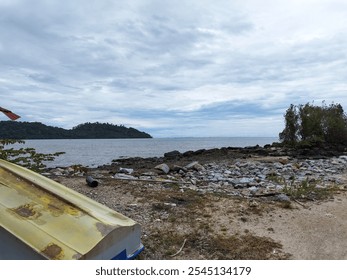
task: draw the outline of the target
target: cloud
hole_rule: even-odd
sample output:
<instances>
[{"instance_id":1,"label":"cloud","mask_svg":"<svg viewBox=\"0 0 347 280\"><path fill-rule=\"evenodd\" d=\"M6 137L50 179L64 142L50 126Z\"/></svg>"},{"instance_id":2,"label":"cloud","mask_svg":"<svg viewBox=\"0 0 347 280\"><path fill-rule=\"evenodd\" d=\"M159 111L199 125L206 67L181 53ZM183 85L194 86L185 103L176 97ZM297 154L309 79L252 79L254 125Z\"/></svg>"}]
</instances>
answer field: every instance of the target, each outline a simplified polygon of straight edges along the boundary
<instances>
[{"instance_id":1,"label":"cloud","mask_svg":"<svg viewBox=\"0 0 347 280\"><path fill-rule=\"evenodd\" d=\"M41 121L45 123L68 128L87 121L120 123L145 130L156 136L226 136L249 135L277 136L283 125L283 114L291 103L297 104L315 101L337 102L346 108L347 102L345 78L347 74L347 59L345 51L347 45L345 1L340 0L244 1L180 1L179 5L174 1L116 1L106 0L85 2L80 0L66 1L0 1L1 14L0 19L0 91L4 101L1 105L19 113L24 121Z\"/></svg>"}]
</instances>

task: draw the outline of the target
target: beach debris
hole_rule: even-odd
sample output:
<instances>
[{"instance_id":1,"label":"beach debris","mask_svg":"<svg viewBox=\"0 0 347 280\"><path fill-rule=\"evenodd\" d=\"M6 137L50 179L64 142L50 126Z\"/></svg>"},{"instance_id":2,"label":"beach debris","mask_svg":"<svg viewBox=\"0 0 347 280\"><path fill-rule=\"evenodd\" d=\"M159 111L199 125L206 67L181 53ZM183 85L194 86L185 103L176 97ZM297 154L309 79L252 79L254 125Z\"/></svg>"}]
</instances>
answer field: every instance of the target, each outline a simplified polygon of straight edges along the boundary
<instances>
[{"instance_id":1,"label":"beach debris","mask_svg":"<svg viewBox=\"0 0 347 280\"><path fill-rule=\"evenodd\" d=\"M120 179L129 179L127 180L132 179L137 179L137 178L131 175L126 174L122 173L116 173L113 177L113 178Z\"/></svg>"},{"instance_id":2,"label":"beach debris","mask_svg":"<svg viewBox=\"0 0 347 280\"><path fill-rule=\"evenodd\" d=\"M176 253L171 255L171 257L174 257L181 253L187 241L187 239L184 239L184 241L181 247Z\"/></svg>"},{"instance_id":3,"label":"beach debris","mask_svg":"<svg viewBox=\"0 0 347 280\"><path fill-rule=\"evenodd\" d=\"M88 186L93 188L97 187L99 183L91 176L87 176L86 179L87 184Z\"/></svg>"}]
</instances>

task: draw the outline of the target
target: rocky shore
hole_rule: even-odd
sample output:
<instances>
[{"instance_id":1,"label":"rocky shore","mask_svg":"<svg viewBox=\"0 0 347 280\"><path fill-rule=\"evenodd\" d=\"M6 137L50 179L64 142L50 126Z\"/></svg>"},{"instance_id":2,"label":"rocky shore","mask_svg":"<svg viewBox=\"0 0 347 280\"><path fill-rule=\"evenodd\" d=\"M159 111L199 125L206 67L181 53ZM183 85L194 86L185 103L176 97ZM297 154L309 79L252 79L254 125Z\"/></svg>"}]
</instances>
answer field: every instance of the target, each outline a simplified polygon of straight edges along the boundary
<instances>
[{"instance_id":1,"label":"rocky shore","mask_svg":"<svg viewBox=\"0 0 347 280\"><path fill-rule=\"evenodd\" d=\"M347 192L347 155L342 151L326 149L315 150L311 149L293 150L272 145L267 147L228 148L193 151L182 153L175 151L166 153L163 157L151 158L126 158L114 160L112 164L91 168L77 166L49 169L43 174L139 222L142 228L142 241L145 247L140 259L347 259L346 250L347 242L343 237L347 229ZM99 183L89 186L86 181L88 175Z\"/></svg>"},{"instance_id":2,"label":"rocky shore","mask_svg":"<svg viewBox=\"0 0 347 280\"><path fill-rule=\"evenodd\" d=\"M154 158L130 158L114 160L111 165L105 165L95 169L89 169L78 166L52 169L45 175L62 176L82 176L93 175L95 179L112 178L118 180L129 180L143 182L152 182L177 184L182 190L189 189L204 193L221 193L229 195L247 197L257 196L262 197L271 196L275 199L285 201L291 199L287 196L294 190L304 187L319 190L335 187L344 187L344 180L340 177L347 169L347 157L344 153L330 150L293 150L269 145L264 147L232 148L227 148L193 151L182 153L175 151L166 153L164 157ZM302 198L314 199L314 192L302 194Z\"/></svg>"}]
</instances>

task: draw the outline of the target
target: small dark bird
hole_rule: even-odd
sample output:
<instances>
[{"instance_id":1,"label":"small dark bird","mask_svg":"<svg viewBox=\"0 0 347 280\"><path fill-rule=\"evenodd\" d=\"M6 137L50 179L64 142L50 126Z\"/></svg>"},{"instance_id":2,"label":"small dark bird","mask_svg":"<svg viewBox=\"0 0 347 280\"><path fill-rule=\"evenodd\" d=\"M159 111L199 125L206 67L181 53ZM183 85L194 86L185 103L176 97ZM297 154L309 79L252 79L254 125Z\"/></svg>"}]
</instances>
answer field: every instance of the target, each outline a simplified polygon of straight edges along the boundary
<instances>
[{"instance_id":1,"label":"small dark bird","mask_svg":"<svg viewBox=\"0 0 347 280\"><path fill-rule=\"evenodd\" d=\"M12 120L16 120L17 119L21 117L17 115L11 111L4 108L0 107L0 111L4 113L6 116Z\"/></svg>"}]
</instances>

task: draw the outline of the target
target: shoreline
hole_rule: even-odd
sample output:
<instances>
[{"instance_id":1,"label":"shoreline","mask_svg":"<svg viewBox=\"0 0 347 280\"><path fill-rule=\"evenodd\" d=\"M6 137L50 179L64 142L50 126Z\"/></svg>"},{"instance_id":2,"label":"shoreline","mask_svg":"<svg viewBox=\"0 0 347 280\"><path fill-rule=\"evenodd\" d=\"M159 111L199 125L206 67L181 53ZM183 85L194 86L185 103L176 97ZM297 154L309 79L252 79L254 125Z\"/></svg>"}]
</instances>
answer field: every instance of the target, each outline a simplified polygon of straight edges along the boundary
<instances>
[{"instance_id":1,"label":"shoreline","mask_svg":"<svg viewBox=\"0 0 347 280\"><path fill-rule=\"evenodd\" d=\"M67 186L139 222L142 228L142 239L146 249L138 259L330 259L347 259L346 250L347 240L341 238L347 230L347 155L328 156L326 151L308 158L298 154L297 157L287 155L280 148L270 147L263 148L253 147L240 150L236 148L229 148L196 151L185 154L170 152L159 158L140 158L124 159L96 168L81 167L63 174L67 169L53 169L46 175ZM100 184L93 188L86 184L86 175L93 176ZM174 255L181 247L185 239L185 246L179 254ZM265 155L264 149L270 152Z\"/></svg>"}]
</instances>

